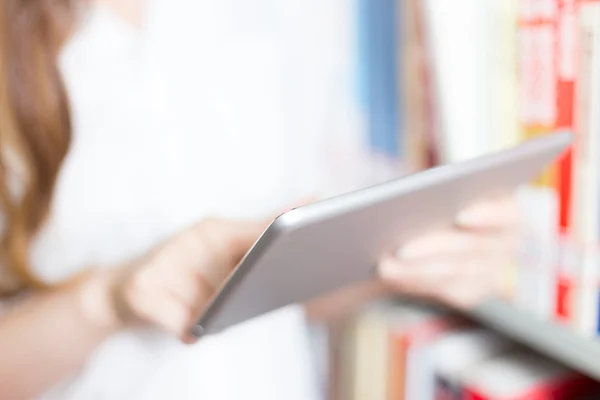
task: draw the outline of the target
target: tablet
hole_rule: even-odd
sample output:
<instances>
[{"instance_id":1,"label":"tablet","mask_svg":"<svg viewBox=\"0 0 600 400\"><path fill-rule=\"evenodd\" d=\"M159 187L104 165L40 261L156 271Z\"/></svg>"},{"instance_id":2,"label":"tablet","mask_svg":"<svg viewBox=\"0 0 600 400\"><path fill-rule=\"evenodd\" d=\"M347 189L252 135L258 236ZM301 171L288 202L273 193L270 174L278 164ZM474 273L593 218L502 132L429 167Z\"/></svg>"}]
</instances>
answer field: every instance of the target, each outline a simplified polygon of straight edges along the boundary
<instances>
[{"instance_id":1,"label":"tablet","mask_svg":"<svg viewBox=\"0 0 600 400\"><path fill-rule=\"evenodd\" d=\"M572 135L568 133L554 133L529 140L513 148L463 162L440 166L388 182L330 198L294 209L281 215L272 222L234 270L206 307L193 329L193 334L198 337L218 332L234 325L294 303L299 303L354 284L373 279L377 262L383 254L396 250L402 242L439 225L451 223L459 210L487 196L505 194L534 179L571 144Z\"/></svg>"}]
</instances>

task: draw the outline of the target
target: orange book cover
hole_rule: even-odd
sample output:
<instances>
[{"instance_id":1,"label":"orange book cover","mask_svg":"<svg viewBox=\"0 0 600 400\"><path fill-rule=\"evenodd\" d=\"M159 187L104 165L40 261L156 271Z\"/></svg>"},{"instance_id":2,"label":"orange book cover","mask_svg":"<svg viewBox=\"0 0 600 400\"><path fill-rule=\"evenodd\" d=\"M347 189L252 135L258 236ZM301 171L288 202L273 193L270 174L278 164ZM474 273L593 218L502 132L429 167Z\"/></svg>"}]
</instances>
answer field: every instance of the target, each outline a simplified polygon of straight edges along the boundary
<instances>
[{"instance_id":1,"label":"orange book cover","mask_svg":"<svg viewBox=\"0 0 600 400\"><path fill-rule=\"evenodd\" d=\"M393 354L392 366L390 370L391 375L389 380L390 384L388 400L410 400L415 396L421 395L422 388L418 386L423 380L421 375L415 380L411 380L408 375L417 376L423 373L422 365L416 365L411 363L411 359L416 360L417 364L422 361L422 357L410 357L411 351L418 351L419 346L426 346L434 340L450 330L461 326L465 326L467 322L463 319L452 316L443 315L433 315L429 318L408 326L396 331L392 330L390 334L390 338L393 344L391 354Z\"/></svg>"},{"instance_id":2,"label":"orange book cover","mask_svg":"<svg viewBox=\"0 0 600 400\"><path fill-rule=\"evenodd\" d=\"M388 393L387 400L400 400L404 399L405 381L405 346L405 338L403 332L390 332L389 366Z\"/></svg>"}]
</instances>

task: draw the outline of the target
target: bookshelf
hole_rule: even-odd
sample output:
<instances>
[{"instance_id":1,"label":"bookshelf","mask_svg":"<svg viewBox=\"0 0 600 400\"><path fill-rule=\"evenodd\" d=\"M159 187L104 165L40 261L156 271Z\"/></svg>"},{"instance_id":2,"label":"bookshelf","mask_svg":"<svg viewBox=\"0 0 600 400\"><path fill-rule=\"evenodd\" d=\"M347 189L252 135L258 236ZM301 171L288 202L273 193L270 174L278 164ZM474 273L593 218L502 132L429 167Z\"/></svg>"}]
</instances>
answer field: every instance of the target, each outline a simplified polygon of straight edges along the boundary
<instances>
[{"instance_id":1,"label":"bookshelf","mask_svg":"<svg viewBox=\"0 0 600 400\"><path fill-rule=\"evenodd\" d=\"M365 122L364 133L373 155L399 161L410 173L441 164L461 161L512 146L536 136L571 131L576 139L572 148L529 185L519 201L522 216L519 247L514 265L506 265L507 296L500 300L487 301L466 315L486 332L486 338L500 336L515 343L523 355L494 355L478 359L469 372L503 388L533 375L578 372L600 383L600 225L600 94L600 0L465 0L450 2L443 0L405 0L374 2L358 0L357 38L379 52L359 52L359 79L365 90L358 107ZM415 355L410 361L407 353L430 352L425 347L456 340L457 330L446 330L441 337L423 339L398 324L398 309L380 313L370 310L357 312L348 329L346 352L355 367L348 375L361 381L357 386L347 377L354 399L381 398L382 393L409 400L432 398L431 394L415 396L411 388L390 388L396 378L417 383L417 376L443 392L451 385L439 384L437 373L446 374L440 366L461 361L466 353L478 358L480 334L471 333L470 350L455 352L436 366L435 373L413 372L423 368ZM396 15L395 33L372 28L385 19L381 15ZM491 379L499 369L516 378L509 382ZM384 350L374 358L367 346L375 339ZM475 382L464 376L453 383L468 386ZM397 85L394 102L385 89ZM531 361L530 350L547 360ZM470 398L502 398L491 390L487 396ZM477 363L490 374L482 377ZM394 79L382 72L398 71ZM398 378L398 364L406 376ZM590 398L600 398L600 389Z\"/></svg>"},{"instance_id":2,"label":"bookshelf","mask_svg":"<svg viewBox=\"0 0 600 400\"><path fill-rule=\"evenodd\" d=\"M505 335L518 342L558 361L595 379L600 380L600 341L585 338L574 333L568 328L555 323L540 319L505 302L498 300L491 300L468 313L470 317L488 327Z\"/></svg>"}]
</instances>

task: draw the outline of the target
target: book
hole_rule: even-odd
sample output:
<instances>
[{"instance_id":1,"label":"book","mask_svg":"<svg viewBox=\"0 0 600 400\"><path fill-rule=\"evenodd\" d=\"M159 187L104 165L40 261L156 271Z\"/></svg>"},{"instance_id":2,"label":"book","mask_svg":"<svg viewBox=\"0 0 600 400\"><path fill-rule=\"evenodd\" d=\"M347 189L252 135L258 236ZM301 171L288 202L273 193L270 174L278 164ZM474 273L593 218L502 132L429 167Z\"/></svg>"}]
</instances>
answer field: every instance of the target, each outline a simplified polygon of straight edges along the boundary
<instances>
[{"instance_id":1,"label":"book","mask_svg":"<svg viewBox=\"0 0 600 400\"><path fill-rule=\"evenodd\" d=\"M517 32L518 48L517 66L518 98L518 118L522 139L526 139L554 132L557 113L556 106L556 24L559 9L557 0L519 0ZM524 258L525 263L519 265L516 301L519 307L535 315L549 317L553 315L555 301L551 297L551 291L556 285L552 270L555 266L556 237L558 224L558 201L556 177L556 166L551 166L537 179L521 192L519 197L523 216L522 248L528 256Z\"/></svg>"},{"instance_id":2,"label":"book","mask_svg":"<svg viewBox=\"0 0 600 400\"><path fill-rule=\"evenodd\" d=\"M528 138L563 131L574 132L576 144L538 178L516 191L522 213L518 253L502 270L503 290L499 295L517 309L536 318L559 324L584 340L596 340L600 332L600 259L598 251L600 228L600 46L600 0L499 0L446 2L439 0L405 0L396 3L396 38L399 44L395 85L403 101L397 103L400 131L397 154L412 171L473 157L513 145ZM590 381L563 365L536 356L497 334L439 310L421 319L411 320L410 315L419 315L413 303L394 302L363 310L349 325L343 348L346 379L337 380L349 384L345 399L408 399L487 398L548 398L550 389L560 392L559 386L584 388ZM489 371L501 371L509 381Z\"/></svg>"},{"instance_id":3,"label":"book","mask_svg":"<svg viewBox=\"0 0 600 400\"><path fill-rule=\"evenodd\" d=\"M446 309L435 306L404 301L391 300L387 298L368 303L348 324L343 346L345 350L341 354L345 364L342 370L343 377L335 379L347 387L339 391L343 399L407 399L414 398L415 394L424 391L423 387L433 388L432 365L429 356L429 343L447 331L467 324L465 319Z\"/></svg>"},{"instance_id":4,"label":"book","mask_svg":"<svg viewBox=\"0 0 600 400\"><path fill-rule=\"evenodd\" d=\"M476 325L450 310L435 305L404 299L386 298L371 302L348 321L342 358L336 365L344 365L336 381L344 386L336 398L342 400L530 400L558 399L574 400L593 395L600 396L600 383L540 354L534 352L490 330Z\"/></svg>"},{"instance_id":5,"label":"book","mask_svg":"<svg viewBox=\"0 0 600 400\"><path fill-rule=\"evenodd\" d=\"M570 235L573 218L572 206L573 188L573 153L571 148L558 162L557 167L556 185L559 202L558 231L558 257L556 261L558 268L555 298L555 314L558 320L567 322L576 318L573 311L577 287L577 260L573 258L573 240ZM579 45L577 7L577 0L559 0L558 5L558 13L555 27L556 33L557 64L556 85L556 120L554 129L577 133L575 127L575 83L577 79L578 67L578 53Z\"/></svg>"},{"instance_id":6,"label":"book","mask_svg":"<svg viewBox=\"0 0 600 400\"><path fill-rule=\"evenodd\" d=\"M399 82L402 99L401 103L403 119L402 134L404 164L409 172L414 172L432 167L440 163L440 148L437 104L435 100L435 78L432 72L432 50L430 44L428 32L428 22L423 2L419 0L405 0L400 3L401 17L399 18L402 44Z\"/></svg>"},{"instance_id":7,"label":"book","mask_svg":"<svg viewBox=\"0 0 600 400\"><path fill-rule=\"evenodd\" d=\"M544 400L548 399L561 400L575 400L587 396L600 395L600 387L598 383L578 373L543 356L521 347L515 347L506 353L490 358L474 366L464 377L462 383L463 395L462 399L467 400Z\"/></svg>"},{"instance_id":8,"label":"book","mask_svg":"<svg viewBox=\"0 0 600 400\"><path fill-rule=\"evenodd\" d=\"M433 399L438 400L452 399L459 400L464 398L463 381L468 373L486 360L511 349L516 344L490 331L483 329L471 329L453 332L441 338L432 345L432 357L434 361L434 368L435 390Z\"/></svg>"},{"instance_id":9,"label":"book","mask_svg":"<svg viewBox=\"0 0 600 400\"><path fill-rule=\"evenodd\" d=\"M359 95L364 117L368 151L370 155L371 182L376 183L399 176L402 170L400 163L403 144L401 136L403 109L400 105L402 100L399 82L399 66L402 61L401 40L398 20L401 19L401 7L396 0L357 0L357 16L359 56L358 74L360 91Z\"/></svg>"}]
</instances>

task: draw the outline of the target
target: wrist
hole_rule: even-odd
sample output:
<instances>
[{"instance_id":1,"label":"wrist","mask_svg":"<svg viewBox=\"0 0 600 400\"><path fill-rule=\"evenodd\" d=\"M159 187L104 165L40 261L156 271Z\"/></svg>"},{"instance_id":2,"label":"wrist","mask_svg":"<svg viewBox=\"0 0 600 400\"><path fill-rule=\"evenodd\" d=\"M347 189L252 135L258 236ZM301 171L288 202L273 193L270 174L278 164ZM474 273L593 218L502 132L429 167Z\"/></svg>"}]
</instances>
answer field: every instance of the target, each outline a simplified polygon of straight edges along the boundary
<instances>
[{"instance_id":1,"label":"wrist","mask_svg":"<svg viewBox=\"0 0 600 400\"><path fill-rule=\"evenodd\" d=\"M113 293L114 280L113 278L114 272L110 270L98 270L90 272L78 287L77 293L81 310L86 321L95 327L105 332L110 333L116 332L124 328L124 323L119 317L116 308Z\"/></svg>"}]
</instances>

